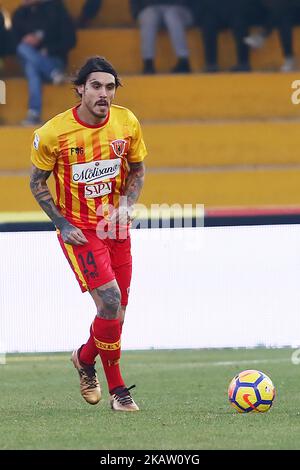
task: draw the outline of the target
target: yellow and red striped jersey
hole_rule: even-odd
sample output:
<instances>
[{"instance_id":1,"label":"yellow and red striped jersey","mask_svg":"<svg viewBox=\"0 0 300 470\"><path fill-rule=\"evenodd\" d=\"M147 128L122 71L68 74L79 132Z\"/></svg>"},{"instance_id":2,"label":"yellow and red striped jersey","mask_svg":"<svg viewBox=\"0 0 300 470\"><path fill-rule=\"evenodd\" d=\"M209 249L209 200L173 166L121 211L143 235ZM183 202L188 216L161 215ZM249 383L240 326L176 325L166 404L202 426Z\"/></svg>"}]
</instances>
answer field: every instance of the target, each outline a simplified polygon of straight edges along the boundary
<instances>
[{"instance_id":1,"label":"yellow and red striped jersey","mask_svg":"<svg viewBox=\"0 0 300 470\"><path fill-rule=\"evenodd\" d=\"M99 216L99 206L105 208L108 204L118 208L119 198L123 195L129 168L128 163L142 162L147 154L140 125L134 114L129 110L120 106L112 105L106 120L102 124L95 126L88 125L80 120L76 107L57 115L34 132L32 145L31 160L36 167L43 170L53 171L56 184L56 195L55 202L62 215L71 223L80 228L95 228L98 221L103 217Z\"/></svg>"}]
</instances>

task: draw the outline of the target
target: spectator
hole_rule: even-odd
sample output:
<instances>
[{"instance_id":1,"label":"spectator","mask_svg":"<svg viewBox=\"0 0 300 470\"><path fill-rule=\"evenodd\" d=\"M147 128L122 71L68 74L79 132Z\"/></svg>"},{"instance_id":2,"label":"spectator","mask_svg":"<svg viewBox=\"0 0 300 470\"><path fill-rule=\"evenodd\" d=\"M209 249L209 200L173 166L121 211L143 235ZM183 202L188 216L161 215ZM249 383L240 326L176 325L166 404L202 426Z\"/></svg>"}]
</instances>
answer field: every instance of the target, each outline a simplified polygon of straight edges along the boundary
<instances>
[{"instance_id":1,"label":"spectator","mask_svg":"<svg viewBox=\"0 0 300 470\"><path fill-rule=\"evenodd\" d=\"M102 4L102 0L86 0L81 10L81 12L79 18L77 22L77 27L82 28L86 28L91 20L95 17L100 9Z\"/></svg>"},{"instance_id":2,"label":"spectator","mask_svg":"<svg viewBox=\"0 0 300 470\"><path fill-rule=\"evenodd\" d=\"M6 31L4 17L3 13L0 10L0 61L2 61L2 59L6 54Z\"/></svg>"},{"instance_id":3,"label":"spectator","mask_svg":"<svg viewBox=\"0 0 300 470\"><path fill-rule=\"evenodd\" d=\"M232 30L235 40L237 56L237 64L230 70L234 72L245 72L250 70L249 55L249 51L244 42L244 38L248 33L249 22L254 13L255 8L255 0L198 0L194 5L194 11L198 24L202 31L203 40L204 46L205 62L204 72L215 72L219 71L218 60L217 42L219 32L228 28Z\"/></svg>"},{"instance_id":4,"label":"spectator","mask_svg":"<svg viewBox=\"0 0 300 470\"><path fill-rule=\"evenodd\" d=\"M17 46L17 54L22 64L28 82L29 92L29 103L27 117L21 124L25 126L35 125L40 124L42 104L42 85L43 81L51 82L58 85L64 81L64 70L67 62L68 52L76 43L75 31L73 22L61 0L23 0L21 6L17 8L13 16L12 23Z\"/></svg>"},{"instance_id":5,"label":"spectator","mask_svg":"<svg viewBox=\"0 0 300 470\"><path fill-rule=\"evenodd\" d=\"M171 73L186 73L190 72L190 67L189 54L186 37L186 29L192 25L193 21L192 13L188 5L187 0L130 0L132 16L137 20L140 28L141 36L141 44L143 64L143 74L151 74L155 73L155 67L154 63L155 53L155 45L157 34L161 26L165 26L168 30L177 59L177 63Z\"/></svg>"},{"instance_id":6,"label":"spectator","mask_svg":"<svg viewBox=\"0 0 300 470\"><path fill-rule=\"evenodd\" d=\"M5 56L10 55L15 53L15 49L11 32L11 29L8 28L6 24L6 20L5 15L1 9L0 10L0 60L5 57Z\"/></svg>"},{"instance_id":7,"label":"spectator","mask_svg":"<svg viewBox=\"0 0 300 470\"><path fill-rule=\"evenodd\" d=\"M279 35L284 58L284 62L280 71L289 72L296 69L296 64L293 43L293 32L294 18L299 17L300 11L300 0L260 0L260 6L265 9L266 15L266 21L264 26L260 32L252 34L245 38L245 43L254 49L262 47L267 37L270 35L274 28L278 28Z\"/></svg>"}]
</instances>

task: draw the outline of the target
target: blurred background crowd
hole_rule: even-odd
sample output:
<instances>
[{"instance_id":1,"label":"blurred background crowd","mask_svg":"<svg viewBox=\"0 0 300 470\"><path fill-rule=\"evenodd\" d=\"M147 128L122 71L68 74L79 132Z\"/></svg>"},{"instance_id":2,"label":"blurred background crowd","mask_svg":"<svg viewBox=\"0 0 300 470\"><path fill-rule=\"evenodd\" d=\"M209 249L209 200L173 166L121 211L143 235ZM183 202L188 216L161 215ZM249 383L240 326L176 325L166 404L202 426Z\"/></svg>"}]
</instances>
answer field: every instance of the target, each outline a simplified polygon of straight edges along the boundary
<instances>
[{"instance_id":1,"label":"blurred background crowd","mask_svg":"<svg viewBox=\"0 0 300 470\"><path fill-rule=\"evenodd\" d=\"M289 72L297 69L297 65L293 35L293 28L300 23L300 0L127 0L133 27L138 28L140 33L141 74L158 74L155 61L156 57L157 34L164 29L167 33L176 59L170 73L188 73L192 71L190 56L191 52L188 42L188 30L192 28L198 30L204 57L204 66L195 72L206 73L215 73L220 72L218 48L219 33L228 29L233 37L236 54L236 63L230 67L229 72L251 72L251 50L263 48L272 31L277 29L282 56L282 63L279 70L283 72ZM5 57L14 57L18 61L27 80L29 89L29 100L27 116L23 121L23 125L34 125L40 122L42 103L42 82L59 84L64 82L69 52L76 47L78 30L92 28L94 18L102 14L103 0L86 0L81 4L79 13L75 17L70 8L70 1L67 5L63 0L20 0L12 12L2 7L0 13L0 57L2 61L2 73L5 73ZM95 44L95 49L101 54L101 44Z\"/></svg>"}]
</instances>

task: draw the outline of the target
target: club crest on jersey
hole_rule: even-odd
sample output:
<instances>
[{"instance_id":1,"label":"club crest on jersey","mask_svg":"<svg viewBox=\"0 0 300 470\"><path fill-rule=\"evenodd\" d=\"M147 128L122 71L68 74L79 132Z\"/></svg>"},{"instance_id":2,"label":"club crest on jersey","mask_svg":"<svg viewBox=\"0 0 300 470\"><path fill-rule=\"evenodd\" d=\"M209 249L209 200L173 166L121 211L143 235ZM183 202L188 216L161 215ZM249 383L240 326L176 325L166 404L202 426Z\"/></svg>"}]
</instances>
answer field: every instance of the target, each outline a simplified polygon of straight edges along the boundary
<instances>
[{"instance_id":1,"label":"club crest on jersey","mask_svg":"<svg viewBox=\"0 0 300 470\"><path fill-rule=\"evenodd\" d=\"M112 141L110 145L111 145L116 156L120 157L120 156L124 155L126 148L126 140L121 139L117 139L117 140Z\"/></svg>"}]
</instances>

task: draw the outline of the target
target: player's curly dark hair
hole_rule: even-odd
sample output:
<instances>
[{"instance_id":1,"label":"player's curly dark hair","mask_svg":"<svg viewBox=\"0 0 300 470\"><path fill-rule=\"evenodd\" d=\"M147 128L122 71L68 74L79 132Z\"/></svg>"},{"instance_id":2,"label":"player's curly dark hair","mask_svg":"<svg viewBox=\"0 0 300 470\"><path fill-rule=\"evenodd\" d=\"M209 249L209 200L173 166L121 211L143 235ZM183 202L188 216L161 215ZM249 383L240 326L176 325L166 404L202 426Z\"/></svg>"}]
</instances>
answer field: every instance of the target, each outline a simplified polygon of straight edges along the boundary
<instances>
[{"instance_id":1,"label":"player's curly dark hair","mask_svg":"<svg viewBox=\"0 0 300 470\"><path fill-rule=\"evenodd\" d=\"M78 70L76 75L73 79L72 82L75 87L85 84L89 75L94 72L104 72L112 74L115 78L115 82L116 88L122 85L119 77L116 71L110 62L107 61L104 57L100 56L93 56L88 59L82 67ZM81 94L75 88L78 95L81 97Z\"/></svg>"}]
</instances>

